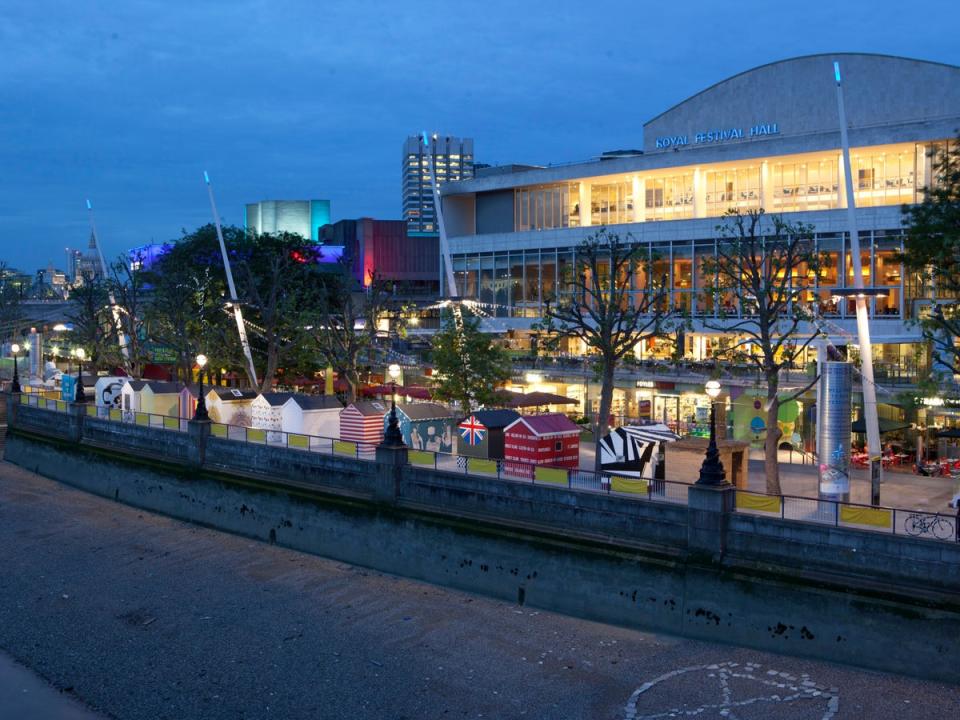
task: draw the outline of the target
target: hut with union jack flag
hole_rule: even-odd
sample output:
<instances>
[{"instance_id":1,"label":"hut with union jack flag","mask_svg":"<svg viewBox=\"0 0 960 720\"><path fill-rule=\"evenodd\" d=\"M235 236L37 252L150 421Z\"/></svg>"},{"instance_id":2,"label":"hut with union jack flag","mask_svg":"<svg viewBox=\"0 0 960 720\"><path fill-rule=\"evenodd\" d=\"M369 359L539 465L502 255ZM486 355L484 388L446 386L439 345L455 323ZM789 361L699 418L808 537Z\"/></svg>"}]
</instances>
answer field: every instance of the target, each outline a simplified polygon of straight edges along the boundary
<instances>
[{"instance_id":1,"label":"hut with union jack flag","mask_svg":"<svg viewBox=\"0 0 960 720\"><path fill-rule=\"evenodd\" d=\"M457 427L457 453L463 456L493 459L504 459L504 429L521 416L516 411L505 409L496 410L479 410L461 421Z\"/></svg>"}]
</instances>

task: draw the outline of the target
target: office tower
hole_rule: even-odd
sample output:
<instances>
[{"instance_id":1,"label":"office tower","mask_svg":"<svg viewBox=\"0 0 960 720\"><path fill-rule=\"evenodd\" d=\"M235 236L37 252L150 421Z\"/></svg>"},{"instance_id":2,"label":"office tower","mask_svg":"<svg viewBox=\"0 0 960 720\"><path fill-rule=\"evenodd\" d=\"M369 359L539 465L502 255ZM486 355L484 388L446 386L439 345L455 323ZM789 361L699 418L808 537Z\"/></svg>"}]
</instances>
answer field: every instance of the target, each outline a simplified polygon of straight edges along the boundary
<instances>
[{"instance_id":1,"label":"office tower","mask_svg":"<svg viewBox=\"0 0 960 720\"><path fill-rule=\"evenodd\" d=\"M429 170L426 160L425 148L421 136L409 136L404 143L402 159L402 213L410 232L436 233L438 230ZM446 182L472 178L474 173L473 139L434 135L430 139L430 153L433 157L438 185Z\"/></svg>"}]
</instances>

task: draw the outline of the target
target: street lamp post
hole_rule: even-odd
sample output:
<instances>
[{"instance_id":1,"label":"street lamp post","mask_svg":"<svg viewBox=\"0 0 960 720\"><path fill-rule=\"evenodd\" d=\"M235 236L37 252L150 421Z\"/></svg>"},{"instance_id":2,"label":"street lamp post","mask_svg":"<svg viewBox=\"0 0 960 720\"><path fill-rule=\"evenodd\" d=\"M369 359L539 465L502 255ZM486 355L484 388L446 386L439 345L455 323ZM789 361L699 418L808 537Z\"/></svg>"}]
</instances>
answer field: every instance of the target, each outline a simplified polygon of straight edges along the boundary
<instances>
[{"instance_id":1,"label":"street lamp post","mask_svg":"<svg viewBox=\"0 0 960 720\"><path fill-rule=\"evenodd\" d=\"M721 391L720 383L714 379L706 382L705 391L710 398L711 407L710 416L710 438L705 458L701 467L699 478L695 484L715 486L726 484L725 473L720 457L716 441L715 412L716 399Z\"/></svg>"},{"instance_id":2,"label":"street lamp post","mask_svg":"<svg viewBox=\"0 0 960 720\"><path fill-rule=\"evenodd\" d=\"M75 396L75 403L86 403L86 397L84 389L82 376L83 372L83 361L85 358L85 351L82 347L76 349L76 356L78 360L78 375Z\"/></svg>"},{"instance_id":3,"label":"street lamp post","mask_svg":"<svg viewBox=\"0 0 960 720\"><path fill-rule=\"evenodd\" d=\"M196 355L196 362L199 368L198 375L199 384L198 385L198 399L193 420L202 422L209 421L209 417L205 402L203 390L203 374L204 368L207 363L207 357L203 354Z\"/></svg>"},{"instance_id":4,"label":"street lamp post","mask_svg":"<svg viewBox=\"0 0 960 720\"><path fill-rule=\"evenodd\" d=\"M11 346L14 360L13 369L13 377L11 385L11 393L21 393L21 388L19 380L18 367L18 356L20 349L19 344L15 343Z\"/></svg>"},{"instance_id":5,"label":"street lamp post","mask_svg":"<svg viewBox=\"0 0 960 720\"><path fill-rule=\"evenodd\" d=\"M388 366L388 373L391 379L392 395L391 410L386 431L384 437L384 444L390 446L404 446L402 434L399 428L398 420L396 412L396 382L400 375L402 369L395 363Z\"/></svg>"}]
</instances>

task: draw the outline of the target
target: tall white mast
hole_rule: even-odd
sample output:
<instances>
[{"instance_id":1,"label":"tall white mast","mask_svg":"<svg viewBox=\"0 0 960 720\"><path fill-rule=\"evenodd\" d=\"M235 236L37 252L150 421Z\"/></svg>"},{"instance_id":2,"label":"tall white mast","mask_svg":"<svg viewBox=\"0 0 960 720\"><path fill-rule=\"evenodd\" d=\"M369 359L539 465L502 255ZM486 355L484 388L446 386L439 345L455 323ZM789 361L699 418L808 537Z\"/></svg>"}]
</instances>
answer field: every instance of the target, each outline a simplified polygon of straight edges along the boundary
<instances>
[{"instance_id":1,"label":"tall white mast","mask_svg":"<svg viewBox=\"0 0 960 720\"><path fill-rule=\"evenodd\" d=\"M862 389L871 479L871 503L879 505L882 473L881 450L872 351L866 293L858 292L856 296L856 314L861 364ZM835 61L834 66L840 127L850 244L854 289L864 291L864 284L849 146L848 132L841 79L840 64Z\"/></svg>"},{"instance_id":2,"label":"tall white mast","mask_svg":"<svg viewBox=\"0 0 960 720\"><path fill-rule=\"evenodd\" d=\"M458 298L459 294L457 289L443 217L440 200L439 189L436 181L433 157L429 135L424 131L422 137L425 158L428 166L433 199L439 234L439 240L442 260L445 267L447 286L446 296L450 298Z\"/></svg>"},{"instance_id":3,"label":"tall white mast","mask_svg":"<svg viewBox=\"0 0 960 720\"><path fill-rule=\"evenodd\" d=\"M123 329L119 307L117 306L114 291L110 289L108 295L112 314L117 333L120 349L127 371L131 371L128 342ZM97 253L104 281L108 282L108 271L97 234L91 200L86 199L89 220L91 231L91 237Z\"/></svg>"},{"instance_id":4,"label":"tall white mast","mask_svg":"<svg viewBox=\"0 0 960 720\"><path fill-rule=\"evenodd\" d=\"M216 206L211 182L208 173L204 170L204 179L207 186L210 203L220 247L230 294L230 300L243 350L248 366L248 370L254 386L258 385L256 372L241 310L237 295L231 268L223 237L219 215Z\"/></svg>"}]
</instances>

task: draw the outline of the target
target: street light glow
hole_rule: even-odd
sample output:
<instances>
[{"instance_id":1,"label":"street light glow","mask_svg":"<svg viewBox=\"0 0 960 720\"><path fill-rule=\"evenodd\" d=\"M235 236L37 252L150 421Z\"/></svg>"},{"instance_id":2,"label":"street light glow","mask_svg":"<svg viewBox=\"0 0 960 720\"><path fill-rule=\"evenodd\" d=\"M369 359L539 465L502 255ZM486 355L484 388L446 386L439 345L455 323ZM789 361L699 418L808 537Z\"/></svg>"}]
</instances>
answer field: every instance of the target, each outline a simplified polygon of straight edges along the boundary
<instances>
[{"instance_id":1,"label":"street light glow","mask_svg":"<svg viewBox=\"0 0 960 720\"><path fill-rule=\"evenodd\" d=\"M394 382L399 378L401 371L400 365L394 363L388 366L388 373L391 378Z\"/></svg>"},{"instance_id":2,"label":"street light glow","mask_svg":"<svg viewBox=\"0 0 960 720\"><path fill-rule=\"evenodd\" d=\"M198 354L196 357L196 363L201 369L207 364L208 360L207 356L203 354Z\"/></svg>"},{"instance_id":3,"label":"street light glow","mask_svg":"<svg viewBox=\"0 0 960 720\"><path fill-rule=\"evenodd\" d=\"M14 354L15 354L19 353L20 349L20 345L16 343L11 344L11 349Z\"/></svg>"},{"instance_id":4,"label":"street light glow","mask_svg":"<svg viewBox=\"0 0 960 720\"><path fill-rule=\"evenodd\" d=\"M712 399L718 397L721 392L721 387L720 383L716 380L709 380L705 385L705 391L708 396Z\"/></svg>"}]
</instances>

